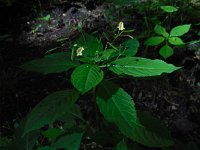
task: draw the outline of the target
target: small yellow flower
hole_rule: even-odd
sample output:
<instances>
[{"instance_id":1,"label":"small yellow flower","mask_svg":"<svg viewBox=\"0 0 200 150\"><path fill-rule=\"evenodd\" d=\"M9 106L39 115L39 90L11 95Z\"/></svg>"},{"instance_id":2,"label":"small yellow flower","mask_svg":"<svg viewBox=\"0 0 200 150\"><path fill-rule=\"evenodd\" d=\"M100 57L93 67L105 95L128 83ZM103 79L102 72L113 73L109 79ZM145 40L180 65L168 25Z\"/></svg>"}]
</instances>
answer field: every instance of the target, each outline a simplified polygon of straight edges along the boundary
<instances>
[{"instance_id":1,"label":"small yellow flower","mask_svg":"<svg viewBox=\"0 0 200 150\"><path fill-rule=\"evenodd\" d=\"M79 47L76 51L77 52L77 56L82 56L82 53L84 49L83 47Z\"/></svg>"},{"instance_id":2,"label":"small yellow flower","mask_svg":"<svg viewBox=\"0 0 200 150\"><path fill-rule=\"evenodd\" d=\"M124 28L124 23L123 22L119 22L118 27L117 26L118 30L122 31L126 28Z\"/></svg>"}]
</instances>

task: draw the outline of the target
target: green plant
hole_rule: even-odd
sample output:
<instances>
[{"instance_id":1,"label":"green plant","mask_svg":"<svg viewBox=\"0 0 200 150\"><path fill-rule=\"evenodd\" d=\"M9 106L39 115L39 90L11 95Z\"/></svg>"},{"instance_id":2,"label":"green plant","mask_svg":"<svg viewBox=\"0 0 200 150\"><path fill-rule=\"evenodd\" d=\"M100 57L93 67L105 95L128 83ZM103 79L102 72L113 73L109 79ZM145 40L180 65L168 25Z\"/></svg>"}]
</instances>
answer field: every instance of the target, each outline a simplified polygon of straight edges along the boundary
<instances>
[{"instance_id":1,"label":"green plant","mask_svg":"<svg viewBox=\"0 0 200 150\"><path fill-rule=\"evenodd\" d=\"M48 15L45 16L40 18L37 18L37 20L43 21L50 22L51 17L49 13Z\"/></svg>"},{"instance_id":2,"label":"green plant","mask_svg":"<svg viewBox=\"0 0 200 150\"><path fill-rule=\"evenodd\" d=\"M38 133L40 129L43 136L49 139L48 142L49 146L42 146L41 144L37 144L38 150L49 149L53 150L57 148L63 148L69 150L78 150L80 146L81 140L83 138L93 131L89 122L84 119L81 113L80 107L76 103L80 96L80 95L89 94L94 105L94 110L96 118L96 129L95 136L99 136L97 131L103 122L101 116L98 111L99 110L104 117L106 121L115 124L120 132L111 137L118 141L122 141L117 145L116 150L127 149L126 143L126 139L129 138L134 141L150 147L165 147L173 145L174 143L167 128L157 119L155 118L147 112L136 110L134 102L131 96L122 88L112 81L111 75L113 75L115 79L117 76L122 77L141 77L158 76L164 73L170 73L180 68L157 59L153 60L134 56L138 52L139 43L137 39L132 39L132 36L125 34L127 33L123 25L123 22L119 22L118 30L111 42L107 42L106 46L99 40L95 36L85 33L80 38L75 41L71 52L59 52L47 55L42 58L30 61L22 65L21 68L30 71L35 71L44 74L65 72L72 69L71 82L75 89L58 91L51 94L46 97L37 105L33 109L19 126L18 129L18 135L14 144L24 144L30 148L31 150L39 134ZM118 38L126 36L131 38L116 46L116 41ZM48 124L48 129L43 131L42 127L46 126ZM172 35L177 35L177 32L172 31ZM60 126L59 128L57 124L54 124L57 122ZM24 138L29 140L24 140Z\"/></svg>"},{"instance_id":3,"label":"green plant","mask_svg":"<svg viewBox=\"0 0 200 150\"><path fill-rule=\"evenodd\" d=\"M168 19L166 18L170 18L171 21L171 13L178 11L178 8L173 6L168 6L168 5L166 6L160 6L160 7L164 12L168 13L168 14L162 23L156 24L154 28L154 32L159 36L155 36L147 39L145 43L148 46L157 46L161 44L163 44L159 51L159 53L162 57L166 59L167 58L173 55L174 51L170 44L174 46L176 46L185 45L185 44L181 38L179 37L185 34L189 31L191 26L190 24L180 25L175 27L171 29L170 33L169 33L165 30L167 29L160 25Z\"/></svg>"},{"instance_id":4,"label":"green plant","mask_svg":"<svg viewBox=\"0 0 200 150\"><path fill-rule=\"evenodd\" d=\"M145 43L146 45L151 46L156 46L162 44L160 43L164 43L164 46L161 47L159 51L159 54L166 59L167 58L174 54L172 47L169 46L169 44L177 46L185 44L180 37L189 31L191 25L190 24L187 24L183 25L177 26L171 29L170 33L167 32L165 28L160 25L156 25L154 29L155 33L159 35L160 36L155 36L147 39L147 41Z\"/></svg>"}]
</instances>

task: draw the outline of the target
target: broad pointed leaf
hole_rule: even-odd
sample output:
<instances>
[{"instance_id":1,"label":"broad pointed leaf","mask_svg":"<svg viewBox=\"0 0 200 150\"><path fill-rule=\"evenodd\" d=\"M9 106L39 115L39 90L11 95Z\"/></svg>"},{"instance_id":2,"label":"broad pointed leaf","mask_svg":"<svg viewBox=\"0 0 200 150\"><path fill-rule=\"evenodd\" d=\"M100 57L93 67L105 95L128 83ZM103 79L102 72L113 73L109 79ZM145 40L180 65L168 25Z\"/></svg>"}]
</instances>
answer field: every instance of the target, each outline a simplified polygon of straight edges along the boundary
<instances>
[{"instance_id":1,"label":"broad pointed leaf","mask_svg":"<svg viewBox=\"0 0 200 150\"><path fill-rule=\"evenodd\" d=\"M169 45L167 45L163 46L159 51L159 54L164 58L166 59L167 58L173 55L174 51L173 50Z\"/></svg>"},{"instance_id":2,"label":"broad pointed leaf","mask_svg":"<svg viewBox=\"0 0 200 150\"><path fill-rule=\"evenodd\" d=\"M152 37L148 39L147 40L145 43L146 45L151 46L155 46L160 44L166 39L164 37L158 36L154 36L156 37Z\"/></svg>"},{"instance_id":3,"label":"broad pointed leaf","mask_svg":"<svg viewBox=\"0 0 200 150\"><path fill-rule=\"evenodd\" d=\"M154 60L144 58L136 57L125 57L127 58L122 58L112 62L109 68L110 70L119 75L123 74L128 75L135 77L141 77L156 76L160 75L163 73L170 73L178 69L180 69L171 64L167 64L167 63L161 60L156 59Z\"/></svg>"},{"instance_id":4,"label":"broad pointed leaf","mask_svg":"<svg viewBox=\"0 0 200 150\"><path fill-rule=\"evenodd\" d=\"M27 134L23 136L24 129L26 121L26 118L24 118L20 123L18 127L16 129L14 134L14 138L12 142L12 144L11 142L8 148L8 150L29 150L33 149L34 146L36 142L40 135L40 132L37 130L32 131Z\"/></svg>"},{"instance_id":5,"label":"broad pointed leaf","mask_svg":"<svg viewBox=\"0 0 200 150\"><path fill-rule=\"evenodd\" d=\"M175 144L171 136L169 131L163 123L158 119L152 116L150 113L141 111L137 111L138 119L138 123L142 126L137 126L139 127L138 130L139 131L144 134L144 138L146 134L146 139L148 136L148 140L145 141L146 144L145 145L152 147L167 147Z\"/></svg>"},{"instance_id":6,"label":"broad pointed leaf","mask_svg":"<svg viewBox=\"0 0 200 150\"><path fill-rule=\"evenodd\" d=\"M123 89L119 88L116 90L110 92L112 93L109 93L109 88L108 84L106 84L98 88L97 92L97 104L100 110L100 111L109 122L115 123L121 132L126 136L132 139L133 140L150 147L163 147L173 145L173 141L169 135L160 124L157 125L158 121L152 122L155 120L150 117L145 117L149 123L156 126L156 127L154 129L151 125L150 125L146 127L146 122L142 120L144 118L138 119L133 100L131 98ZM101 88L107 88L107 90L104 90L108 96L101 96L103 95L99 94L99 89L101 94ZM157 127L164 131L162 132L164 133L158 133L158 131L156 128ZM141 117L141 115L138 116Z\"/></svg>"},{"instance_id":7,"label":"broad pointed leaf","mask_svg":"<svg viewBox=\"0 0 200 150\"><path fill-rule=\"evenodd\" d=\"M59 120L64 122L65 124L64 123L64 128L68 128L67 129L72 127L76 125L76 119L78 119L84 122L86 121L83 119L81 111L79 105L75 104L70 108L72 109L68 110L66 114L65 114L60 118L59 119Z\"/></svg>"},{"instance_id":8,"label":"broad pointed leaf","mask_svg":"<svg viewBox=\"0 0 200 150\"><path fill-rule=\"evenodd\" d=\"M79 150L80 144L81 144L81 140L83 135L83 133L71 133L73 134L69 134L64 136L60 138L53 144L52 143L52 147L61 149L62 147L62 149L71 150Z\"/></svg>"},{"instance_id":9,"label":"broad pointed leaf","mask_svg":"<svg viewBox=\"0 0 200 150\"><path fill-rule=\"evenodd\" d=\"M25 134L33 130L39 129L40 128L47 124L51 123L60 117L68 111L74 104L78 98L79 96L78 92L71 90L64 90L62 91L54 92L46 97L37 105L35 107L30 113L27 118L27 120L25 126L24 134Z\"/></svg>"},{"instance_id":10,"label":"broad pointed leaf","mask_svg":"<svg viewBox=\"0 0 200 150\"><path fill-rule=\"evenodd\" d=\"M131 39L129 40L128 40L124 42L121 44L122 48L121 50L123 55L128 56L133 56L137 53L139 45L139 41L136 39Z\"/></svg>"},{"instance_id":11,"label":"broad pointed leaf","mask_svg":"<svg viewBox=\"0 0 200 150\"><path fill-rule=\"evenodd\" d=\"M168 13L176 12L178 9L176 7L172 6L160 6L160 8L164 11Z\"/></svg>"},{"instance_id":12,"label":"broad pointed leaf","mask_svg":"<svg viewBox=\"0 0 200 150\"><path fill-rule=\"evenodd\" d=\"M185 44L182 40L181 38L177 37L170 37L168 40L170 44L175 45L184 45Z\"/></svg>"},{"instance_id":13,"label":"broad pointed leaf","mask_svg":"<svg viewBox=\"0 0 200 150\"><path fill-rule=\"evenodd\" d=\"M20 66L20 68L24 69L28 71L32 71L37 72L44 74L54 73L58 73L66 71L78 65L77 62L73 62L69 60L67 60L67 53L66 53L60 52L62 53L56 53L48 55L47 55L43 58L33 60L26 63Z\"/></svg>"},{"instance_id":14,"label":"broad pointed leaf","mask_svg":"<svg viewBox=\"0 0 200 150\"><path fill-rule=\"evenodd\" d=\"M71 76L71 81L75 88L83 94L88 91L90 90L100 83L103 78L103 72L98 66L89 64L85 64L76 68L73 72Z\"/></svg>"},{"instance_id":15,"label":"broad pointed leaf","mask_svg":"<svg viewBox=\"0 0 200 150\"><path fill-rule=\"evenodd\" d=\"M69 115L77 119L84 120L82 115L81 110L79 106L80 105L74 104L71 108L71 109L67 111L67 113L63 116L68 115Z\"/></svg>"},{"instance_id":16,"label":"broad pointed leaf","mask_svg":"<svg viewBox=\"0 0 200 150\"><path fill-rule=\"evenodd\" d=\"M165 37L168 37L169 35L166 31L166 29L160 25L157 24L154 29L155 32L159 35L161 35Z\"/></svg>"},{"instance_id":17,"label":"broad pointed leaf","mask_svg":"<svg viewBox=\"0 0 200 150\"><path fill-rule=\"evenodd\" d=\"M83 55L83 56L88 57L94 57L95 55L96 54L103 50L103 45L97 38L92 35L90 35L86 33L84 35L80 37L76 42L75 40L75 44L77 44L77 48L82 47L84 48Z\"/></svg>"},{"instance_id":18,"label":"broad pointed leaf","mask_svg":"<svg viewBox=\"0 0 200 150\"><path fill-rule=\"evenodd\" d=\"M183 25L177 26L172 29L170 33L170 37L175 37L173 36L177 37L175 36L181 36L188 32L191 26L191 24L187 24Z\"/></svg>"}]
</instances>

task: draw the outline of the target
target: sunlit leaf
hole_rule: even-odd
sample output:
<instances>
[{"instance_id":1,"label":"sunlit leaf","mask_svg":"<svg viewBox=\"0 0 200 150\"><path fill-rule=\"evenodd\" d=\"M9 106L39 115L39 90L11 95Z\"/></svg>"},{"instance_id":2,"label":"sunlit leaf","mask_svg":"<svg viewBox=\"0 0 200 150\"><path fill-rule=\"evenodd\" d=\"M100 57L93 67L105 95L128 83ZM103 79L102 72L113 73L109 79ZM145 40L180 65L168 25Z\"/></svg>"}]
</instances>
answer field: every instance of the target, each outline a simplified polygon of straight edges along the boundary
<instances>
[{"instance_id":1,"label":"sunlit leaf","mask_svg":"<svg viewBox=\"0 0 200 150\"><path fill-rule=\"evenodd\" d=\"M171 64L167 64L167 63L161 60L156 59L154 60L144 58L136 57L125 57L127 58L122 58L112 62L109 68L110 70L119 75L129 75L135 77L141 77L156 76L160 75L163 73L170 73L178 69L180 69Z\"/></svg>"},{"instance_id":2,"label":"sunlit leaf","mask_svg":"<svg viewBox=\"0 0 200 150\"><path fill-rule=\"evenodd\" d=\"M176 12L178 9L176 7L172 6L160 6L160 8L164 11L168 13Z\"/></svg>"},{"instance_id":3,"label":"sunlit leaf","mask_svg":"<svg viewBox=\"0 0 200 150\"><path fill-rule=\"evenodd\" d=\"M184 25L180 25L173 28L172 29L170 32L170 37L182 36L183 35L186 33L190 30L191 24L186 24Z\"/></svg>"},{"instance_id":4,"label":"sunlit leaf","mask_svg":"<svg viewBox=\"0 0 200 150\"><path fill-rule=\"evenodd\" d=\"M184 45L185 44L182 40L181 38L177 37L170 37L168 40L170 44L175 45Z\"/></svg>"}]
</instances>

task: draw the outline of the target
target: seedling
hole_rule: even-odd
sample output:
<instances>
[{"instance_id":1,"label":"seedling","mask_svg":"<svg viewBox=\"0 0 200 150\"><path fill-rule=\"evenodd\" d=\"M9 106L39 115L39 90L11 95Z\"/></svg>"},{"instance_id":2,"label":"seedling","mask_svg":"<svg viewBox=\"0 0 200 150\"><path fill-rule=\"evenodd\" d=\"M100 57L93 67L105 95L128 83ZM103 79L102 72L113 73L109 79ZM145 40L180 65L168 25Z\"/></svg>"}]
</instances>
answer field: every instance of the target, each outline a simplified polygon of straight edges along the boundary
<instances>
[{"instance_id":1,"label":"seedling","mask_svg":"<svg viewBox=\"0 0 200 150\"><path fill-rule=\"evenodd\" d=\"M167 58L173 55L174 52L172 46L171 48L170 44L175 46L186 45L180 37L188 32L191 26L190 24L186 24L184 25L180 25L175 27L171 29L170 33L168 33L164 27L160 25L156 25L154 29L155 33L159 35L147 39L147 41L145 43L146 45L151 46L156 46L164 43L164 46L161 47L159 51L159 53L162 57L166 59Z\"/></svg>"}]
</instances>

